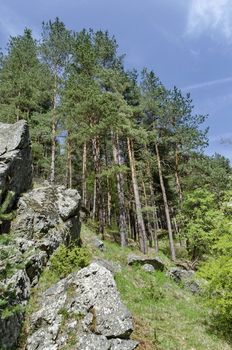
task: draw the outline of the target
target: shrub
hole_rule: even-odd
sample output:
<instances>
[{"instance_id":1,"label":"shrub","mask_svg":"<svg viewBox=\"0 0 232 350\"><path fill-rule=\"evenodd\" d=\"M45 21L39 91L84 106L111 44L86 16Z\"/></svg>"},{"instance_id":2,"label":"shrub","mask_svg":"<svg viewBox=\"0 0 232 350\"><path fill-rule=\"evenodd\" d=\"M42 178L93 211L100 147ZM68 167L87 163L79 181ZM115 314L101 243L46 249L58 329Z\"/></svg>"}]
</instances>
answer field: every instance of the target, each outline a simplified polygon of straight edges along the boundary
<instances>
[{"instance_id":1,"label":"shrub","mask_svg":"<svg viewBox=\"0 0 232 350\"><path fill-rule=\"evenodd\" d=\"M86 266L90 263L90 254L87 248L83 247L73 246L67 247L63 245L61 245L55 252L51 257L50 262L51 263L50 267L50 271L62 278L66 277L70 273Z\"/></svg>"}]
</instances>

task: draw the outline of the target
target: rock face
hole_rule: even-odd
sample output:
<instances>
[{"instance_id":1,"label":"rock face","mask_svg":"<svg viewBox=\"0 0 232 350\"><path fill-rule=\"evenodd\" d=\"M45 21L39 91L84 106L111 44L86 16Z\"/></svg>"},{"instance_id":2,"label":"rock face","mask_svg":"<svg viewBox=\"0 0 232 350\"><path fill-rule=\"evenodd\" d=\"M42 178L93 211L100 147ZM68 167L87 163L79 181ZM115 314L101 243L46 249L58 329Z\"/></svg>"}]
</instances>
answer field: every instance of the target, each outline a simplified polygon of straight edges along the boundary
<instances>
[{"instance_id":1,"label":"rock face","mask_svg":"<svg viewBox=\"0 0 232 350\"><path fill-rule=\"evenodd\" d=\"M128 265L144 265L148 264L153 266L155 270L157 270L164 271L165 267L165 265L163 261L158 257L154 257L154 258L139 256L133 255L129 255L128 258Z\"/></svg>"},{"instance_id":2,"label":"rock face","mask_svg":"<svg viewBox=\"0 0 232 350\"><path fill-rule=\"evenodd\" d=\"M0 206L8 191L14 192L16 198L23 192L29 189L31 185L32 181L32 171L31 152L29 132L28 126L25 120L21 120L14 124L6 124L0 123ZM13 205L12 201L9 206Z\"/></svg>"},{"instance_id":3,"label":"rock face","mask_svg":"<svg viewBox=\"0 0 232 350\"><path fill-rule=\"evenodd\" d=\"M80 201L80 196L76 190L68 190L61 186L47 186L32 190L21 197L18 203L17 217L12 226L13 234L7 244L0 247L0 298L8 301L7 308L11 310L17 310L17 312L12 312L14 316L6 317L1 316L1 308L0 311L0 349L12 349L18 336L22 319L22 312L18 311L18 306L25 306L30 296L31 291L31 287L37 283L40 275L47 263L50 256L61 243L67 245L72 241L78 243L80 236L79 205Z\"/></svg>"},{"instance_id":4,"label":"rock face","mask_svg":"<svg viewBox=\"0 0 232 350\"><path fill-rule=\"evenodd\" d=\"M111 349L112 350L132 350L136 348L138 343L129 339L130 335L133 330L132 316L121 301L112 274L104 267L96 263L92 264L60 281L56 285L49 289L42 295L39 310L31 316L31 325L30 336L27 343L27 350L61 349L70 344L70 348L84 350L90 349L97 350Z\"/></svg>"}]
</instances>

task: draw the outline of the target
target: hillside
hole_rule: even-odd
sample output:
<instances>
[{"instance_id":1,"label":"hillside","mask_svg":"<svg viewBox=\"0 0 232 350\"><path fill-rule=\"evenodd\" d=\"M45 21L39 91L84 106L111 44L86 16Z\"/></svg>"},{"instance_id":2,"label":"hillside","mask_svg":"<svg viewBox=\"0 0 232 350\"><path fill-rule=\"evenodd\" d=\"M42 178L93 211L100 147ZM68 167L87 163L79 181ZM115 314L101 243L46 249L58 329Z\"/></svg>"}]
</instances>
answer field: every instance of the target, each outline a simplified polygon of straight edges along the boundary
<instances>
[{"instance_id":1,"label":"hillside","mask_svg":"<svg viewBox=\"0 0 232 350\"><path fill-rule=\"evenodd\" d=\"M90 252L91 260L102 259L109 261L116 270L115 280L122 299L132 313L134 322L134 331L131 338L139 342L138 350L231 350L232 346L215 331L209 317L211 312L205 305L202 297L198 295L194 295L184 287L176 283L163 272L158 271L148 272L144 271L141 266L128 266L127 262L128 254L139 254L138 247L127 248L122 250L118 244L114 242L106 240L104 242L104 251L99 250L95 245L96 236L92 227L83 224L81 234L84 246ZM58 276L48 270L42 274L38 287L35 289L27 311L29 320L31 312L35 309L41 294L49 287L59 280ZM161 252L160 256L166 264L166 266L170 266L174 264ZM74 264L72 268L74 271L79 267ZM72 349L71 344L64 349ZM149 256L153 254L151 249ZM20 349L24 349L23 345Z\"/></svg>"}]
</instances>

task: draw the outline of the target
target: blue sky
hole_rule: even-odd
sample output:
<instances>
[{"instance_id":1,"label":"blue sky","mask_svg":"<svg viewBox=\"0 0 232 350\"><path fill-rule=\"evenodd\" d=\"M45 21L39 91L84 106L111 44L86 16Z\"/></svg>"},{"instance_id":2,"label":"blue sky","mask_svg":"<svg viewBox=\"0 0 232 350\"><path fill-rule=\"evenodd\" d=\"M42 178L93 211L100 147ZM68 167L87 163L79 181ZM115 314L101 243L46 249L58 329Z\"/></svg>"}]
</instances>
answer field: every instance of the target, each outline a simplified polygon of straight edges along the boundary
<instances>
[{"instance_id":1,"label":"blue sky","mask_svg":"<svg viewBox=\"0 0 232 350\"><path fill-rule=\"evenodd\" d=\"M232 11L231 0L42 0L38 1L24 0L0 0L0 47L4 49L10 35L14 36L22 33L25 27L31 28L35 36L39 36L42 21L53 19L57 16L63 21L69 29L77 30L88 28L107 30L117 38L121 53L126 53L125 63L126 67L141 70L144 66L154 70L164 84L170 88L175 85L185 92L191 92L196 113L209 114L207 123L210 127L209 136L210 143L207 153L212 154L216 152L223 154L232 161L232 24Z\"/></svg>"}]
</instances>

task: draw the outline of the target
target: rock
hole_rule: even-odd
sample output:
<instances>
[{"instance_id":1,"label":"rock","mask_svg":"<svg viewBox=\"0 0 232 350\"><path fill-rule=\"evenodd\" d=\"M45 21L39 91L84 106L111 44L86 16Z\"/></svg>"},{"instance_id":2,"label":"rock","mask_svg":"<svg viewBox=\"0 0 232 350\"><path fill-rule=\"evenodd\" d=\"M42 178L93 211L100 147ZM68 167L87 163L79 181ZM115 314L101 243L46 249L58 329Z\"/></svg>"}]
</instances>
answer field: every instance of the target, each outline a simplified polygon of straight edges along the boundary
<instances>
[{"instance_id":1,"label":"rock","mask_svg":"<svg viewBox=\"0 0 232 350\"><path fill-rule=\"evenodd\" d=\"M6 124L0 123L0 204L1 204L8 191L13 191L15 195L10 204L9 202L9 209L13 206L15 199L23 192L24 192L30 188L32 183L32 170L31 151L29 131L26 121L22 120L14 124Z\"/></svg>"},{"instance_id":2,"label":"rock","mask_svg":"<svg viewBox=\"0 0 232 350\"><path fill-rule=\"evenodd\" d=\"M114 275L117 273L121 272L122 267L121 266L119 263L117 263L103 259L98 258L93 261L93 262L98 264L99 265L104 267L108 270Z\"/></svg>"},{"instance_id":3,"label":"rock","mask_svg":"<svg viewBox=\"0 0 232 350\"><path fill-rule=\"evenodd\" d=\"M12 225L13 234L12 239L8 245L1 247L1 256L5 256L4 260L0 262L0 274L2 278L0 292L0 298L5 298L4 294L7 289L8 295L12 290L14 297L10 299L12 304L24 306L27 302L30 296L31 287L36 285L42 272L49 260L50 255L62 244L68 245L71 241L78 243L80 239L80 231L79 208L80 196L76 190L67 190L62 186L45 186L33 190L27 193L23 194L18 203L17 216ZM0 314L0 320L3 324L2 339L12 339L17 340L16 333L20 331L20 327L17 326L16 322L22 322L23 318L18 319L12 316L7 321L8 327L5 326L6 322L2 319ZM41 349L53 349L53 337L56 336L59 329L61 316L56 316L56 321L49 329L52 338L47 337L47 341L42 348L36 343L40 336L41 329L34 335L34 339L30 346L32 350L35 349L35 343ZM5 344L5 349L10 349L14 346ZM10 270L13 270L11 278L8 275ZM45 322L41 318L39 322ZM52 313L54 311L48 308ZM2 294L1 289L4 291Z\"/></svg>"},{"instance_id":4,"label":"rock","mask_svg":"<svg viewBox=\"0 0 232 350\"><path fill-rule=\"evenodd\" d=\"M97 237L94 237L92 241L92 243L94 247L99 249L101 251L105 251L105 247L104 242Z\"/></svg>"},{"instance_id":5,"label":"rock","mask_svg":"<svg viewBox=\"0 0 232 350\"><path fill-rule=\"evenodd\" d=\"M34 242L34 246L47 252L49 256L61 243L68 244L72 241L79 241L80 228L79 211L80 197L77 191L71 189L67 190L62 186L47 186L37 188L23 195L19 200L16 220L13 224L12 228L18 237Z\"/></svg>"},{"instance_id":6,"label":"rock","mask_svg":"<svg viewBox=\"0 0 232 350\"><path fill-rule=\"evenodd\" d=\"M79 341L78 344L78 349L81 350L107 350L111 349L111 345L107 338L105 336L93 334L86 334L82 336L81 336Z\"/></svg>"},{"instance_id":7,"label":"rock","mask_svg":"<svg viewBox=\"0 0 232 350\"><path fill-rule=\"evenodd\" d=\"M28 299L29 299L31 286L30 284L30 280L25 270L18 270L14 275L7 280L5 282L5 288L10 292L14 293L14 303L16 304L20 304L25 305Z\"/></svg>"},{"instance_id":8,"label":"rock","mask_svg":"<svg viewBox=\"0 0 232 350\"><path fill-rule=\"evenodd\" d=\"M112 339L111 342L111 350L132 350L136 349L139 344L139 342L132 340L113 339Z\"/></svg>"},{"instance_id":9,"label":"rock","mask_svg":"<svg viewBox=\"0 0 232 350\"><path fill-rule=\"evenodd\" d=\"M69 341L70 334L72 337L72 343L76 344L72 349L92 349L97 350L112 349L116 350L125 349L131 350L135 349L138 343L129 339L130 335L133 330L132 317L122 302L118 293L114 279L110 271L96 263L92 263L88 267L84 268L77 272L70 275L43 293L38 311L31 316L30 336L28 339L27 350L41 349L58 349Z\"/></svg>"},{"instance_id":10,"label":"rock","mask_svg":"<svg viewBox=\"0 0 232 350\"><path fill-rule=\"evenodd\" d=\"M147 264L151 265L157 270L163 271L165 269L165 265L163 261L158 257L154 257L154 258L133 255L129 255L128 258L128 265L143 265Z\"/></svg>"},{"instance_id":11,"label":"rock","mask_svg":"<svg viewBox=\"0 0 232 350\"><path fill-rule=\"evenodd\" d=\"M6 318L0 318L0 349L5 350L9 350L14 349L20 332L23 320L23 314L20 312L18 312L13 314Z\"/></svg>"},{"instance_id":12,"label":"rock","mask_svg":"<svg viewBox=\"0 0 232 350\"><path fill-rule=\"evenodd\" d=\"M173 267L168 271L168 275L174 279L176 283L181 283L194 294L196 294L200 293L201 290L199 281L196 281L194 278L195 272L192 270L184 270L177 267Z\"/></svg>"},{"instance_id":13,"label":"rock","mask_svg":"<svg viewBox=\"0 0 232 350\"><path fill-rule=\"evenodd\" d=\"M147 272L151 272L155 271L155 269L153 265L149 264L144 264L142 268L143 268L143 270Z\"/></svg>"}]
</instances>

